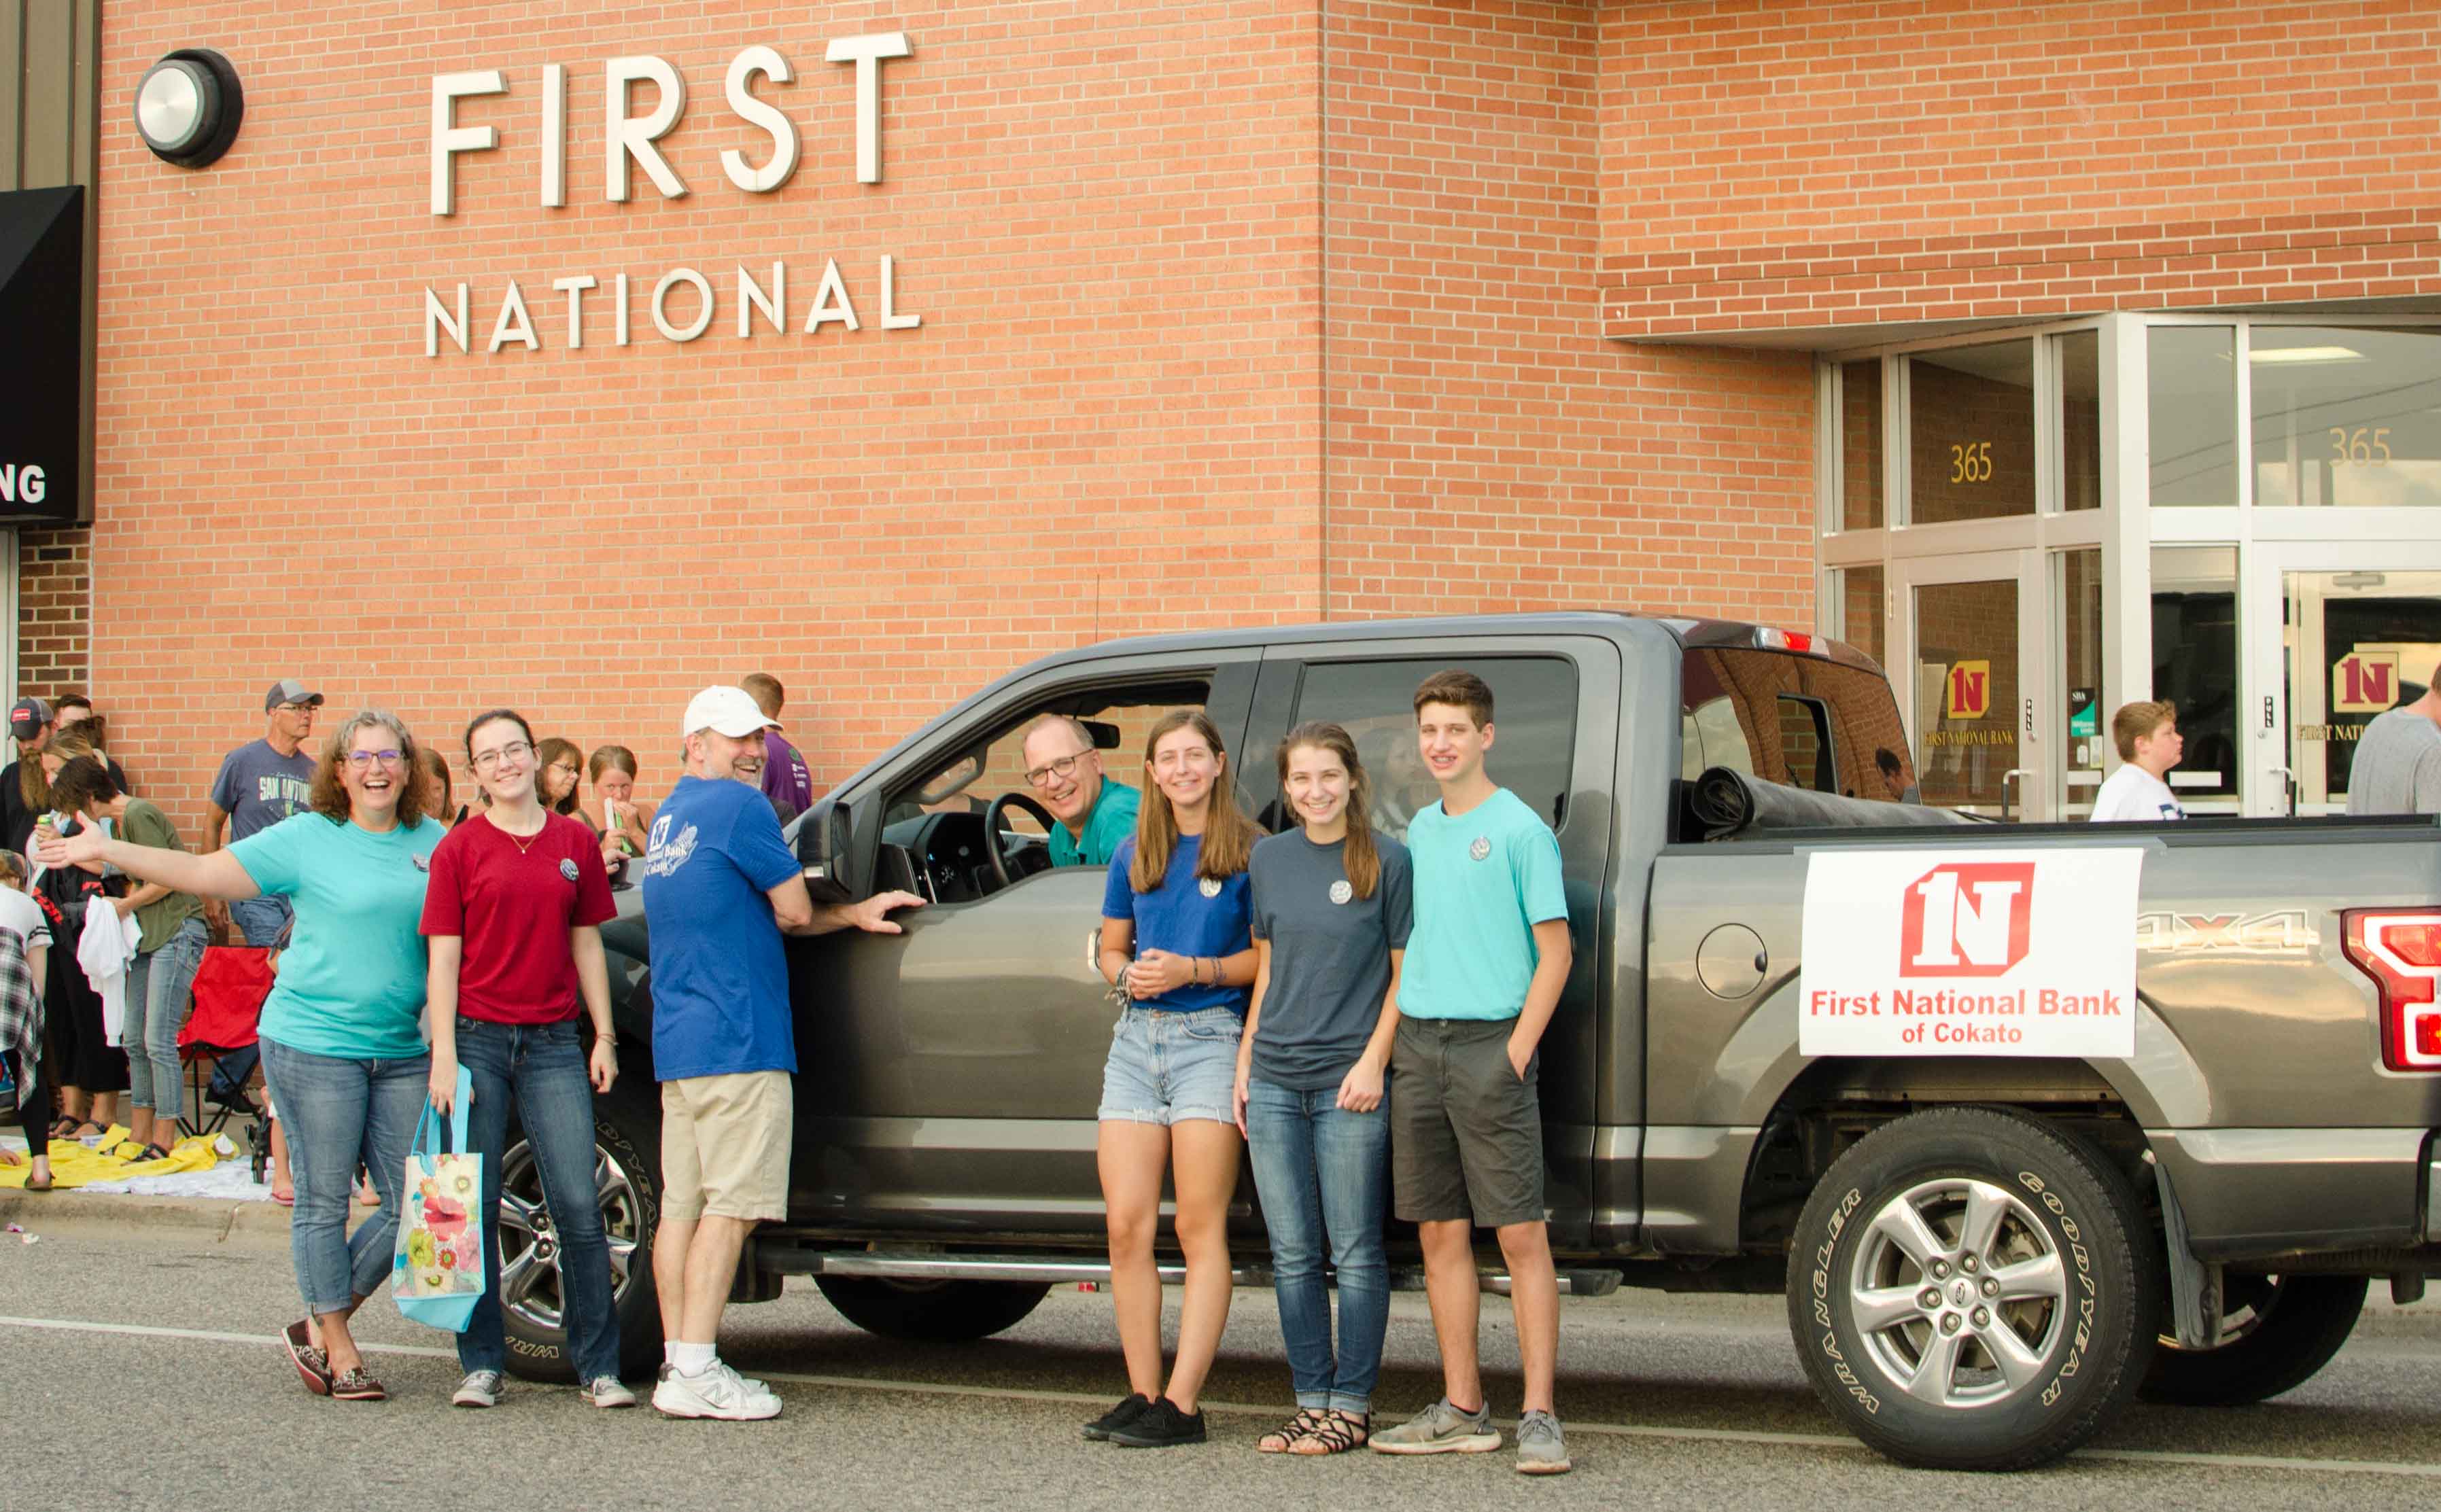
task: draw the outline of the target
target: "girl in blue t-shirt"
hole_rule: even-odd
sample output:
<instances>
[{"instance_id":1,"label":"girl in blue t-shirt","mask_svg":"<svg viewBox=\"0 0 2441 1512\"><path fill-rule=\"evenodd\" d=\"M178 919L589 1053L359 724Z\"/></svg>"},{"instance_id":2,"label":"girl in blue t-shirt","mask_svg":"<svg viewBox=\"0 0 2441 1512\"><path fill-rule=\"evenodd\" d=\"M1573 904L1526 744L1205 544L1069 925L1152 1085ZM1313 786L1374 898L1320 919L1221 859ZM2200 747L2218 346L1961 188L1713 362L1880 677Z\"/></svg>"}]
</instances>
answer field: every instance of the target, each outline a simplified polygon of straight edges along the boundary
<instances>
[{"instance_id":1,"label":"girl in blue t-shirt","mask_svg":"<svg viewBox=\"0 0 2441 1512\"><path fill-rule=\"evenodd\" d=\"M1233 1283L1224 1225L1241 1154L1231 1094L1242 1019L1255 973L1247 869L1258 830L1237 807L1221 737L1201 711L1181 709L1156 721L1147 741L1147 782L1134 837L1120 844L1108 875L1098 966L1123 1006L1106 1063L1096 1153L1106 1206L1114 1305L1131 1394L1085 1430L1087 1436L1140 1448L1202 1442L1207 1434L1196 1402L1226 1321ZM1161 1338L1162 1289L1153 1251L1165 1171L1175 1182L1175 1232L1185 1260L1184 1301L1177 1354L1164 1390Z\"/></svg>"}]
</instances>

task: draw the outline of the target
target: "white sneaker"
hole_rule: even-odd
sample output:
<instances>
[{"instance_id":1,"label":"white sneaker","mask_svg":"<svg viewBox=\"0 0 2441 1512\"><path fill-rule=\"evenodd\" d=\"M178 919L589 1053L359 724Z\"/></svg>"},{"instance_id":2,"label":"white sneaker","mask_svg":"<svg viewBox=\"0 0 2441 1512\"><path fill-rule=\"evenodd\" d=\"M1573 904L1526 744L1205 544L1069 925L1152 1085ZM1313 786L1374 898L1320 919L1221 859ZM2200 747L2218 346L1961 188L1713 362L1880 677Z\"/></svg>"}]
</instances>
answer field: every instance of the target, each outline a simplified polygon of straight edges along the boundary
<instances>
[{"instance_id":1,"label":"white sneaker","mask_svg":"<svg viewBox=\"0 0 2441 1512\"><path fill-rule=\"evenodd\" d=\"M452 1398L453 1405L463 1408L486 1409L496 1406L503 1390L503 1375L498 1371L479 1370L466 1374Z\"/></svg>"},{"instance_id":2,"label":"white sneaker","mask_svg":"<svg viewBox=\"0 0 2441 1512\"><path fill-rule=\"evenodd\" d=\"M584 1397L594 1407L603 1409L632 1408L638 1403L635 1394L615 1377L606 1375L588 1383L583 1389Z\"/></svg>"},{"instance_id":3,"label":"white sneaker","mask_svg":"<svg viewBox=\"0 0 2441 1512\"><path fill-rule=\"evenodd\" d=\"M765 1420L780 1414L782 1400L764 1384L745 1379L724 1362L716 1361L711 1369L699 1375L691 1376L673 1371L656 1386L651 1402L656 1411L672 1417L745 1421Z\"/></svg>"}]
</instances>

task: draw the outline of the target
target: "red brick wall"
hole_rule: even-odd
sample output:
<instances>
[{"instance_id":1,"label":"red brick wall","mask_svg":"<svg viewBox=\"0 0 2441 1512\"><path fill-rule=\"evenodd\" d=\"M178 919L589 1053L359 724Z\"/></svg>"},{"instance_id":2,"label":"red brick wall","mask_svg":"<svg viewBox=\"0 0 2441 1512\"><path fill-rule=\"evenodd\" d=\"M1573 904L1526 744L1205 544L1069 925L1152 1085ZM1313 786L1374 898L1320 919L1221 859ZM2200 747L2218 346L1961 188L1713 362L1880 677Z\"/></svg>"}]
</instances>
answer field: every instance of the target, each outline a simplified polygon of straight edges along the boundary
<instances>
[{"instance_id":1,"label":"red brick wall","mask_svg":"<svg viewBox=\"0 0 2441 1512\"><path fill-rule=\"evenodd\" d=\"M1812 376L1805 357L1631 347L1600 339L1598 190L1607 178L1602 126L1618 113L1613 81L1601 74L1595 8L1564 4L1410 4L1335 0L1327 8L1329 198L1329 609L1335 617L1574 607L1706 613L1811 624Z\"/></svg>"},{"instance_id":2,"label":"red brick wall","mask_svg":"<svg viewBox=\"0 0 2441 1512\"><path fill-rule=\"evenodd\" d=\"M37 696L50 701L68 692L88 692L91 669L89 531L82 528L26 528L18 530L18 676L15 696Z\"/></svg>"},{"instance_id":3,"label":"red brick wall","mask_svg":"<svg viewBox=\"0 0 2441 1512\"><path fill-rule=\"evenodd\" d=\"M104 136L94 679L125 755L190 819L221 749L259 733L261 687L282 673L315 680L337 706L385 702L433 735L486 704L520 705L544 733L635 747L650 792L673 779L678 712L696 687L768 669L793 690L788 725L824 782L845 771L990 676L1058 647L1181 624L1312 618L1319 610L1316 30L1299 0L1114 5L620 4L435 8L407 0L165 0L112 9L104 41ZM140 71L168 49L202 42L226 51L245 77L247 119L233 153L202 173L154 161L123 122ZM639 172L634 204L602 200L602 63L624 52L666 56L689 84L689 111L662 146L693 193L664 202ZM805 157L783 191L750 197L727 182L718 153L768 149L722 101L728 61L753 43L780 48L798 81L760 90L797 121ZM512 94L461 102L460 124L500 126L504 150L458 159L459 214L427 213L429 77L478 66L507 69ZM787 261L792 327L835 256L867 329L737 339L733 268ZM823 61L829 38L903 29L915 53L884 68L884 182L855 182L852 71ZM655 335L642 308L653 280L678 263L704 270L721 294L713 332L682 348ZM568 207L535 204L540 64L569 65ZM468 280L474 355L424 356L423 288ZM543 351L481 351L510 276L531 304ZM564 351L564 303L549 280L580 272L599 278L583 351ZM896 254L900 309L923 315L920 331L878 331L874 263ZM622 271L637 278L634 345L610 343L607 285Z\"/></svg>"},{"instance_id":4,"label":"red brick wall","mask_svg":"<svg viewBox=\"0 0 2441 1512\"><path fill-rule=\"evenodd\" d=\"M1604 7L1603 60L1618 81L1606 124L1618 145L1602 189L1606 329L1622 335L1805 327L1884 320L2037 316L2096 310L2441 294L2441 11L2404 0L1986 5L1675 0Z\"/></svg>"}]
</instances>

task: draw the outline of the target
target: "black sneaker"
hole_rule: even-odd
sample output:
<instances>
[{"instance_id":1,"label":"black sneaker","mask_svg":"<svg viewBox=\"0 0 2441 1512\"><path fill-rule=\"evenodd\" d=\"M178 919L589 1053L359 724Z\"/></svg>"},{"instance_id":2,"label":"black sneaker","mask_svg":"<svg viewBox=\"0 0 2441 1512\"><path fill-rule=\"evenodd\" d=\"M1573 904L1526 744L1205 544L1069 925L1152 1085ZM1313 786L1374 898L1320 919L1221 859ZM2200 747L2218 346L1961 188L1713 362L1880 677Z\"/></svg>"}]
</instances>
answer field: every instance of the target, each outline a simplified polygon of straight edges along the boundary
<instances>
[{"instance_id":1,"label":"black sneaker","mask_svg":"<svg viewBox=\"0 0 2441 1512\"><path fill-rule=\"evenodd\" d=\"M1114 1431L1135 1422L1153 1403L1141 1394L1131 1394L1104 1414L1082 1427L1083 1438L1092 1441L1104 1441L1110 1439Z\"/></svg>"},{"instance_id":2,"label":"black sneaker","mask_svg":"<svg viewBox=\"0 0 2441 1512\"><path fill-rule=\"evenodd\" d=\"M1206 1442L1204 1416L1200 1411L1191 1414L1183 1413L1165 1396L1155 1400L1130 1424L1108 1434L1110 1443L1126 1448L1164 1448Z\"/></svg>"}]
</instances>

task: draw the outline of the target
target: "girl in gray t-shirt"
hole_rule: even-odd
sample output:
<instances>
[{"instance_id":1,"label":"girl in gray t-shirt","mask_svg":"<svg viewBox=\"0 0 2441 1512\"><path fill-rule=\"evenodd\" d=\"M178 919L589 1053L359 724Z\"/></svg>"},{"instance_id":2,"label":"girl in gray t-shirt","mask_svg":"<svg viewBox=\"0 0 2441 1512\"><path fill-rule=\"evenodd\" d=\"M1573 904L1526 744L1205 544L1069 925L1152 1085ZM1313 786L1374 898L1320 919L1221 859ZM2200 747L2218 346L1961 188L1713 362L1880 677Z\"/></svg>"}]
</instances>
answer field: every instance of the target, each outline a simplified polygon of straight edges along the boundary
<instances>
[{"instance_id":1,"label":"girl in gray t-shirt","mask_svg":"<svg viewBox=\"0 0 2441 1512\"><path fill-rule=\"evenodd\" d=\"M1384 1077L1398 1023L1397 983L1413 915L1410 865L1401 844L1368 828L1369 786L1350 736L1337 724L1309 723L1291 732L1277 755L1281 795L1300 827L1258 842L1249 868L1257 975L1238 1061L1234 1106L1248 1146L1273 1249L1275 1290L1299 1412L1257 1444L1264 1451L1324 1455L1368 1442L1370 1395L1377 1380L1390 1302L1383 1228L1387 1195L1389 1127ZM1335 1262L1340 1302L1335 1348L1325 1263Z\"/></svg>"}]
</instances>

